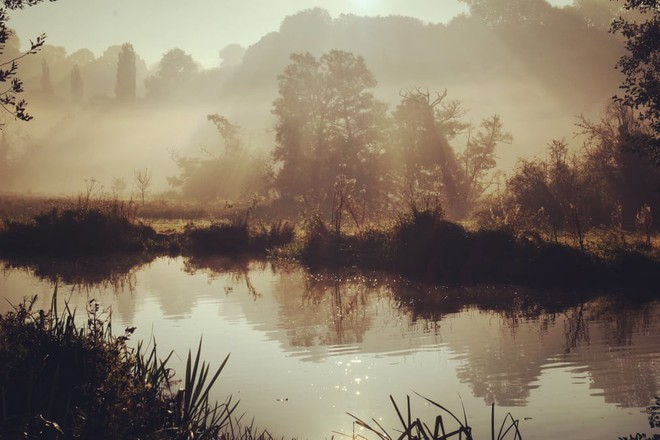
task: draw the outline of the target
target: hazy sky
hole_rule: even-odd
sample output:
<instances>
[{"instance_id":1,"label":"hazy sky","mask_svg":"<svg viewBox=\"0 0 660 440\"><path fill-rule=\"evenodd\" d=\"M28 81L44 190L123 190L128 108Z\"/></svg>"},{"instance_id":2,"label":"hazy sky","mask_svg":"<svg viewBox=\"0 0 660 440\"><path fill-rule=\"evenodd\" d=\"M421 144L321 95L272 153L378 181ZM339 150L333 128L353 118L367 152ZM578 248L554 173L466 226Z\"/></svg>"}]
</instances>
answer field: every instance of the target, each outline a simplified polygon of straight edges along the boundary
<instances>
[{"instance_id":1,"label":"hazy sky","mask_svg":"<svg viewBox=\"0 0 660 440\"><path fill-rule=\"evenodd\" d=\"M208 68L219 63L218 51L228 44L237 43L246 47L258 41L264 34L277 30L283 18L300 10L316 7L327 9L334 18L342 13L361 15L405 15L415 17L427 22L445 22L466 9L458 0L181 0L59 0L54 3L44 3L19 11L11 11L9 25L16 30L24 43L44 32L48 37L48 44L64 46L69 53L86 46L99 56L108 46L128 42L133 44L137 53L145 58L148 64L156 63L167 50L178 47L191 54L198 61ZM552 5L567 5L572 0L551 0Z\"/></svg>"}]
</instances>

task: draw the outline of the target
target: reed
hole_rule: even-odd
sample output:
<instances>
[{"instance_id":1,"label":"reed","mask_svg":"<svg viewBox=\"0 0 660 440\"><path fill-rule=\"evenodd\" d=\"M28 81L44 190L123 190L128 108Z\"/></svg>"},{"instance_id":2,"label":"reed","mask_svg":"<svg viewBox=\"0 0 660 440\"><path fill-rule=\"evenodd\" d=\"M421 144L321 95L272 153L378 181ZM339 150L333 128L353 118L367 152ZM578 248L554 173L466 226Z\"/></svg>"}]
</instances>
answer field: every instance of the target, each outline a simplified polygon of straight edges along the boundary
<instances>
[{"instance_id":1,"label":"reed","mask_svg":"<svg viewBox=\"0 0 660 440\"><path fill-rule=\"evenodd\" d=\"M352 414L348 413L355 420L357 425L373 433L381 440L440 440L459 439L473 440L472 427L469 426L466 413L464 407L462 420L444 406L428 398L416 393L420 397L429 404L439 409L441 413L437 415L431 427L419 418L413 416L410 397L406 398L406 414L402 413L394 398L390 394L390 399L403 429L395 435L390 434L377 420L372 419L372 425ZM500 424L497 436L495 430L495 407L494 402L491 407L491 440L504 440L510 438L514 440L523 440L518 426L519 422L513 418L512 414L508 412ZM443 419L443 414L458 425L455 429L448 430L445 417ZM358 437L353 434L353 438Z\"/></svg>"},{"instance_id":2,"label":"reed","mask_svg":"<svg viewBox=\"0 0 660 440\"><path fill-rule=\"evenodd\" d=\"M228 361L228 355L217 369L212 369L208 363L201 361L202 340L195 353L188 352L185 377L182 382L176 381L172 370L167 365L172 353L161 360L155 340L146 347L141 341L134 350L126 344L135 329L128 326L120 336L113 335L110 315L93 300L88 303L86 319L80 319L67 303L58 314L56 286L50 310L33 311L36 297L28 299L0 318L0 438L68 439L79 438L112 439L146 438L153 439L188 439L269 438L267 431L257 431L253 425L243 426L235 415L238 403L229 396L224 403L210 402L210 393ZM174 384L182 387L174 392Z\"/></svg>"}]
</instances>

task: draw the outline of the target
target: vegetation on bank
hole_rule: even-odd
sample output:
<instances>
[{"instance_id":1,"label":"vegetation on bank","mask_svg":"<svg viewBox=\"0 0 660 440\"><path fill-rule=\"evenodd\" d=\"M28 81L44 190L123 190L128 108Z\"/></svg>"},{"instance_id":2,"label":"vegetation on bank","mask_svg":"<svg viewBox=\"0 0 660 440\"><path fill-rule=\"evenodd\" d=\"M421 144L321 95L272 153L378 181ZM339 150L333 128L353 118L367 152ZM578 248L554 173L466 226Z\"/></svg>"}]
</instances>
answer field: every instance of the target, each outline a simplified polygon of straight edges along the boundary
<instances>
[{"instance_id":1,"label":"vegetation on bank","mask_svg":"<svg viewBox=\"0 0 660 440\"><path fill-rule=\"evenodd\" d=\"M93 300L89 303L85 325L76 323L76 312L67 308L58 315L56 290L50 311L33 311L34 298L16 306L13 311L0 316L0 438L60 439L86 438L105 439L166 439L271 438L267 432L256 432L253 426L241 426L235 412L238 404L229 397L223 404L209 401L209 391L219 377L229 357L215 370L200 360L201 343L195 355L189 351L184 379L175 379L174 372L167 366L170 355L159 359L155 343L147 348L140 342L135 349L128 347L127 342L135 328L128 327L121 336L112 335L111 324Z\"/></svg>"},{"instance_id":2,"label":"vegetation on bank","mask_svg":"<svg viewBox=\"0 0 660 440\"><path fill-rule=\"evenodd\" d=\"M158 233L149 225L137 219L136 210L126 209L127 203L117 201L51 209L29 221L6 221L0 232L0 256L13 259L62 258L72 260L117 254L139 261L161 255L184 255L271 256L296 259L314 270L325 268L356 267L389 271L422 281L439 284L518 283L543 287L607 287L649 288L660 283L660 251L644 232L635 237L620 230L605 229L596 240L586 239L561 240L528 231L508 228L471 228L445 219L441 210L412 208L406 213L398 215L390 225L353 227L346 226L346 213L336 210L332 224L315 215L298 226L286 221L271 222L257 221L252 217L253 207L223 220L210 221L206 226L189 222L174 232Z\"/></svg>"}]
</instances>

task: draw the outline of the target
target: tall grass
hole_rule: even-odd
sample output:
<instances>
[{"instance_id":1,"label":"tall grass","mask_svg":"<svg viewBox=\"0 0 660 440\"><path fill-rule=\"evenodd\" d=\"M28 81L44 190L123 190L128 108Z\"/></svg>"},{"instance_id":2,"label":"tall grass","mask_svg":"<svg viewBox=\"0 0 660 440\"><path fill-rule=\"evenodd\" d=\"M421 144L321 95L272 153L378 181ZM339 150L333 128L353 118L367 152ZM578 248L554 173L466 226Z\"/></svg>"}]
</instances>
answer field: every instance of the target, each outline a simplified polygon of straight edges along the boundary
<instances>
[{"instance_id":1,"label":"tall grass","mask_svg":"<svg viewBox=\"0 0 660 440\"><path fill-rule=\"evenodd\" d=\"M65 208L54 208L47 212L34 216L31 222L6 221L0 233L0 248L4 253L37 255L44 254L58 256L81 255L115 252L131 252L143 250L156 239L156 232L148 226L135 222L134 211L130 205L123 202L116 201L107 203L89 204L80 203L76 206Z\"/></svg>"},{"instance_id":2,"label":"tall grass","mask_svg":"<svg viewBox=\"0 0 660 440\"><path fill-rule=\"evenodd\" d=\"M434 401L416 393L420 397L429 404L439 409L441 413L437 415L431 427L419 418L412 415L410 396L407 396L406 414L402 413L394 398L389 396L399 421L402 426L402 430L397 432L397 436L392 436L377 420L372 419L374 426L349 413L355 420L358 426L362 427L373 433L382 440L448 440L454 438L459 439L473 440L472 427L469 426L464 407L462 420L445 407ZM491 440L504 440L509 438L515 440L522 440L522 436L519 430L519 422L509 413L503 418L496 435L495 412L495 404L491 405ZM458 425L454 429L448 430L443 414Z\"/></svg>"},{"instance_id":3,"label":"tall grass","mask_svg":"<svg viewBox=\"0 0 660 440\"><path fill-rule=\"evenodd\" d=\"M77 438L112 439L187 439L270 438L266 431L256 431L253 426L242 426L235 414L238 403L229 398L223 403L210 402L209 394L228 361L229 355L217 369L212 369L208 363L201 361L202 341L195 352L188 352L184 382L175 381L174 372L167 366L171 353L162 360L158 355L155 341L147 346L140 342L135 349L128 348L127 341L136 328L130 326L119 336L113 336L110 318L93 299L89 303L85 323L79 326L76 312L65 305L63 312L58 314L56 289L50 311L33 311L36 296L16 306L14 310L0 317L0 438L70 439ZM182 387L174 392L176 384Z\"/></svg>"}]
</instances>

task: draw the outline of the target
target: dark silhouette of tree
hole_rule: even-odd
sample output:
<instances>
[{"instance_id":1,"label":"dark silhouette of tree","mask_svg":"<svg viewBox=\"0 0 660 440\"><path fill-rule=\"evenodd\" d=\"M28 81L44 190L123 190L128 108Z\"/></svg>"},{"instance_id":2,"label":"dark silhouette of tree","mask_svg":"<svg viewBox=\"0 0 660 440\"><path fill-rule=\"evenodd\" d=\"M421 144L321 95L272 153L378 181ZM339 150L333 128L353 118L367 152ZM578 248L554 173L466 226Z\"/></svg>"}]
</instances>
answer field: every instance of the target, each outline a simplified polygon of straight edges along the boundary
<instances>
[{"instance_id":1,"label":"dark silhouette of tree","mask_svg":"<svg viewBox=\"0 0 660 440\"><path fill-rule=\"evenodd\" d=\"M627 76L621 87L626 93L620 99L627 105L637 108L642 107L641 117L650 121L652 128L660 134L660 3L656 0L627 0L624 6L625 10L638 10L646 20L640 21L627 20L621 17L614 21L611 28L612 32L620 32L626 39L626 48L629 53L621 58L616 66Z\"/></svg>"},{"instance_id":2,"label":"dark silhouette of tree","mask_svg":"<svg viewBox=\"0 0 660 440\"><path fill-rule=\"evenodd\" d=\"M83 83L82 78L78 64L74 64L74 65L71 71L70 80L70 86L71 96L72 102L78 104L82 102L83 98Z\"/></svg>"},{"instance_id":3,"label":"dark silhouette of tree","mask_svg":"<svg viewBox=\"0 0 660 440\"><path fill-rule=\"evenodd\" d=\"M117 100L124 102L134 101L136 94L136 57L132 44L126 43L121 46L121 51L118 56L116 77L115 92Z\"/></svg>"},{"instance_id":4,"label":"dark silhouette of tree","mask_svg":"<svg viewBox=\"0 0 660 440\"><path fill-rule=\"evenodd\" d=\"M648 122L655 136L637 145L641 149L640 153L649 157L660 167L660 3L656 0L627 0L624 5L625 10L636 11L644 18L640 20L633 20L620 17L612 23L611 32L621 33L626 40L626 48L629 53L621 57L616 67L626 76L620 88L624 91L624 96L614 98L629 106L641 110L640 117Z\"/></svg>"},{"instance_id":5,"label":"dark silhouette of tree","mask_svg":"<svg viewBox=\"0 0 660 440\"><path fill-rule=\"evenodd\" d=\"M472 207L480 196L490 189L494 181L495 176L490 176L491 172L496 166L496 160L495 149L499 143L511 143L513 139L510 133L504 131L499 114L483 120L475 134L470 133L466 149L459 159L464 174L462 189L466 207Z\"/></svg>"},{"instance_id":6,"label":"dark silhouette of tree","mask_svg":"<svg viewBox=\"0 0 660 440\"><path fill-rule=\"evenodd\" d=\"M657 193L660 186L660 167L654 165L644 156L637 153L646 149L648 144L640 147L638 143L647 143L652 137L648 121L641 119L634 110L620 102L616 102L608 106L601 120L593 122L584 117L580 118L578 125L586 139L585 161L584 168L588 183L583 190L592 192L593 218L604 217L612 212L614 203L621 203L621 215L625 226L629 227L633 224L636 213L643 205L649 205L654 213L660 212L660 198ZM604 205L597 211L600 204Z\"/></svg>"},{"instance_id":7,"label":"dark silhouette of tree","mask_svg":"<svg viewBox=\"0 0 660 440\"><path fill-rule=\"evenodd\" d=\"M585 140L584 150L574 155L569 155L567 144L563 141L553 141L548 147L546 159L521 160L507 183L507 196L512 198L512 204L519 209L528 226L537 230L547 227L556 238L559 231L569 231L579 238L590 225L612 225L616 228L632 229L639 209L647 205L652 212L660 211L660 201L657 191L660 186L660 169L633 152L634 148L629 145L649 130L648 124L637 117L632 109L621 103L613 103L608 107L600 121L592 121L582 116L577 124Z\"/></svg>"},{"instance_id":8,"label":"dark silhouette of tree","mask_svg":"<svg viewBox=\"0 0 660 440\"><path fill-rule=\"evenodd\" d=\"M192 57L179 48L175 48L164 54L154 75L150 76L146 81L147 94L151 98L160 98L173 95L176 91L181 89L184 84L192 79L198 73L198 67Z\"/></svg>"},{"instance_id":9,"label":"dark silhouette of tree","mask_svg":"<svg viewBox=\"0 0 660 440\"><path fill-rule=\"evenodd\" d=\"M277 117L276 136L277 144L273 155L279 171L275 177L275 187L282 199L289 200L303 200L311 206L328 207L332 204L337 178L354 180L352 187L364 193L367 199L374 200L381 189L378 170L381 163L382 150L380 142L386 111L385 104L375 99L369 89L375 87L377 81L367 67L363 58L347 52L333 50L317 59L309 53L291 55L291 62L279 77L279 97L273 102L273 113Z\"/></svg>"},{"instance_id":10,"label":"dark silhouette of tree","mask_svg":"<svg viewBox=\"0 0 660 440\"><path fill-rule=\"evenodd\" d=\"M28 121L33 117L26 112L27 104L25 100L19 99L16 96L23 92L23 82L17 77L18 69L18 61L25 56L36 53L42 47L45 42L45 34L40 34L33 43L31 40L30 49L26 52L9 60L0 59L0 83L11 83L8 87L0 91L0 106L7 112L19 120ZM8 16L7 9L21 9L25 6L32 6L44 0L3 0L4 7L0 7L0 54L5 53L5 46L7 42L14 33L7 26Z\"/></svg>"},{"instance_id":11,"label":"dark silhouette of tree","mask_svg":"<svg viewBox=\"0 0 660 440\"><path fill-rule=\"evenodd\" d=\"M511 24L535 25L543 22L550 12L552 8L545 0L459 0L468 5L470 11L470 15L474 17L482 20L490 26L495 26Z\"/></svg>"},{"instance_id":12,"label":"dark silhouette of tree","mask_svg":"<svg viewBox=\"0 0 660 440\"><path fill-rule=\"evenodd\" d=\"M146 197L151 188L152 180L152 176L151 171L147 168L140 170L134 170L134 186L143 206L145 203Z\"/></svg>"},{"instance_id":13,"label":"dark silhouette of tree","mask_svg":"<svg viewBox=\"0 0 660 440\"><path fill-rule=\"evenodd\" d=\"M467 209L460 189L461 175L460 167L455 153L448 141L467 126L458 119L464 114L458 101L445 102L447 94L446 90L432 97L428 90L416 89L401 93L402 99L394 113L396 140L405 165L404 176L408 202L415 209L419 203L430 204L442 204L445 211L452 217L463 217Z\"/></svg>"},{"instance_id":14,"label":"dark silhouette of tree","mask_svg":"<svg viewBox=\"0 0 660 440\"><path fill-rule=\"evenodd\" d=\"M49 98L54 96L54 89L51 78L50 72L50 68L45 58L42 62L41 88L42 95Z\"/></svg>"}]
</instances>

